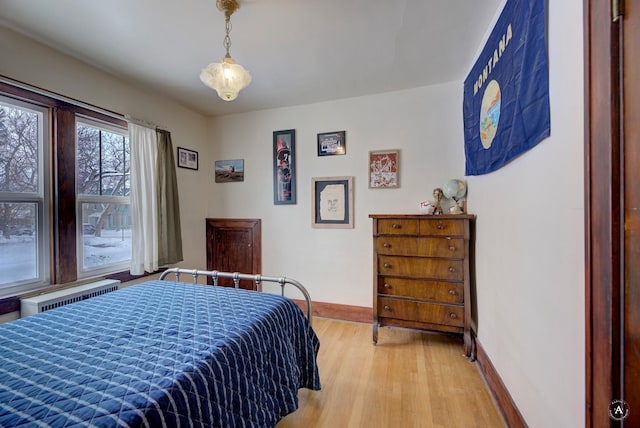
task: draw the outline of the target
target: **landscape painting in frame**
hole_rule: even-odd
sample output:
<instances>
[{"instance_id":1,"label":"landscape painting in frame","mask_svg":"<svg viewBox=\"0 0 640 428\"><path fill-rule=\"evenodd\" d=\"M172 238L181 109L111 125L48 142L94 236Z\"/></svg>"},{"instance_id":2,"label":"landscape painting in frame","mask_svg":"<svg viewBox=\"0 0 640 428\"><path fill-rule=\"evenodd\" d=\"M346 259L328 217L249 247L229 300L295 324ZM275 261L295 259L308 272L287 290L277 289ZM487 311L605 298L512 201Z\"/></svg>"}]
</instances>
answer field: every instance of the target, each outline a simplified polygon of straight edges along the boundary
<instances>
[{"instance_id":1,"label":"landscape painting in frame","mask_svg":"<svg viewBox=\"0 0 640 428\"><path fill-rule=\"evenodd\" d=\"M236 182L240 182L244 181L244 159L237 159L235 160L223 160L215 161L215 183Z\"/></svg>"},{"instance_id":2,"label":"landscape painting in frame","mask_svg":"<svg viewBox=\"0 0 640 428\"><path fill-rule=\"evenodd\" d=\"M399 188L399 150L380 150L378 151L369 151L369 188Z\"/></svg>"}]
</instances>

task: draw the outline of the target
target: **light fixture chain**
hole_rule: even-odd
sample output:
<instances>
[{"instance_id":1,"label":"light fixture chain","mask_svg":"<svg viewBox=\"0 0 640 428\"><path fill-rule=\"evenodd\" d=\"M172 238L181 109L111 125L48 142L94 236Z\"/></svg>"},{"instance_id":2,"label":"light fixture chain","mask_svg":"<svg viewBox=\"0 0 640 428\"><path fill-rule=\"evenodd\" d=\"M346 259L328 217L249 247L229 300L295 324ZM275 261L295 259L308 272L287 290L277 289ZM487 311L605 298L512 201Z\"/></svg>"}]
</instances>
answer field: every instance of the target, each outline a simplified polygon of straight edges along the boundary
<instances>
[{"instance_id":1,"label":"light fixture chain","mask_svg":"<svg viewBox=\"0 0 640 428\"><path fill-rule=\"evenodd\" d=\"M223 46L225 47L226 51L226 57L230 57L229 49L230 49L231 44L230 33L231 29L230 16L228 15L226 16L225 25L225 33L226 33L225 37L223 41Z\"/></svg>"}]
</instances>

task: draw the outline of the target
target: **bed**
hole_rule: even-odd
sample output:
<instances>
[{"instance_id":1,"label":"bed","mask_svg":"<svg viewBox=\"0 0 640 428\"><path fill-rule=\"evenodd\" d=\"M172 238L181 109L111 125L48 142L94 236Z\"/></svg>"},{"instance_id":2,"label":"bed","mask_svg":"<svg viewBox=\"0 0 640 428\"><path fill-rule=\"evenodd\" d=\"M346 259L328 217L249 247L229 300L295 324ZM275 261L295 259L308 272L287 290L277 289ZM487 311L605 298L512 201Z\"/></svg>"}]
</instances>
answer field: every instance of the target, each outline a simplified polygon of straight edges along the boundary
<instances>
[{"instance_id":1,"label":"bed","mask_svg":"<svg viewBox=\"0 0 640 428\"><path fill-rule=\"evenodd\" d=\"M299 388L319 390L321 386L316 361L319 341L311 326L310 298L302 285L291 279L232 273L171 269L158 280L149 281L90 299L0 325L0 427L61 427L65 426L130 427L272 427L284 416L297 408ZM299 287L307 303L307 316L293 300L278 294L184 282L181 274L193 277L195 283L203 275L215 278L253 279L260 290L264 281ZM168 280L167 273L176 274L175 280Z\"/></svg>"}]
</instances>

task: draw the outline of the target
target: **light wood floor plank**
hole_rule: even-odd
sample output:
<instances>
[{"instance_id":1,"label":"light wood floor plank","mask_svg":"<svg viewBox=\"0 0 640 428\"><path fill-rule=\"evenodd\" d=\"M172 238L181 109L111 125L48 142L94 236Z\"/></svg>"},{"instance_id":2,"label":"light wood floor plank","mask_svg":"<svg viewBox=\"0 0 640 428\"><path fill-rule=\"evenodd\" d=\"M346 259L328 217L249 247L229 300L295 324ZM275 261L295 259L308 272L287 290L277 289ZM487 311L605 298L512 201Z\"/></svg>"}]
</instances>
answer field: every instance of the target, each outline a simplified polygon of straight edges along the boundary
<instances>
[{"instance_id":1,"label":"light wood floor plank","mask_svg":"<svg viewBox=\"0 0 640 428\"><path fill-rule=\"evenodd\" d=\"M322 391L299 390L300 409L281 420L276 428L311 427L385 428L390 427L417 428L432 427L497 428L505 425L475 363L469 362L463 354L462 340L454 336L424 333L402 329L380 328L378 345L372 345L371 325L315 317L314 328L321 342L318 360L322 385Z\"/></svg>"}]
</instances>

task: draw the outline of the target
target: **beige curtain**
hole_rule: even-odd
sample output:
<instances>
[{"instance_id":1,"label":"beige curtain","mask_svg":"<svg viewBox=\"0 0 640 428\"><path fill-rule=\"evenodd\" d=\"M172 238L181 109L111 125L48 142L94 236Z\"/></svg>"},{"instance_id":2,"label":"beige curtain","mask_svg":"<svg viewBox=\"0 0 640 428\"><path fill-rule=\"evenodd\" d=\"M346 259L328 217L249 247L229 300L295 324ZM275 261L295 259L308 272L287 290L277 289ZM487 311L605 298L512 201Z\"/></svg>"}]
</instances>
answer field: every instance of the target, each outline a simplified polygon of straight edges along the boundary
<instances>
[{"instance_id":1,"label":"beige curtain","mask_svg":"<svg viewBox=\"0 0 640 428\"><path fill-rule=\"evenodd\" d=\"M162 266L176 263L183 260L178 191L174 158L174 152L170 132L162 129L156 129L158 149L157 166L157 190L158 198L157 202L158 220L158 263Z\"/></svg>"},{"instance_id":2,"label":"beige curtain","mask_svg":"<svg viewBox=\"0 0 640 428\"><path fill-rule=\"evenodd\" d=\"M155 130L147 127L129 123L129 133L131 156L131 184L132 244L131 267L130 271L132 275L140 275L146 272L154 272L158 270L158 240L157 205L156 201L158 192L156 175L158 171L157 139Z\"/></svg>"}]
</instances>

